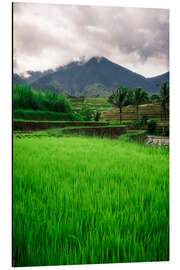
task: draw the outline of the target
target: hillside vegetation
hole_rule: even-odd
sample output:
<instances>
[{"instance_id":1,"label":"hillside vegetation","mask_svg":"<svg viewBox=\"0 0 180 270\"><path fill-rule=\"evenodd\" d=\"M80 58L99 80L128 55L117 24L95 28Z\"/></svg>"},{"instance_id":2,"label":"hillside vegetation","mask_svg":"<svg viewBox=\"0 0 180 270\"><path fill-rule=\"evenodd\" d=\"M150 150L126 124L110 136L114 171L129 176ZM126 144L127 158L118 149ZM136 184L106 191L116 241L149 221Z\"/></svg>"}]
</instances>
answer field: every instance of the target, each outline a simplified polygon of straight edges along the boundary
<instances>
[{"instance_id":1,"label":"hillside vegetation","mask_svg":"<svg viewBox=\"0 0 180 270\"><path fill-rule=\"evenodd\" d=\"M149 118L147 119L154 118L161 119L162 113L162 109L160 104L144 104L139 106L139 116L141 117L146 116ZM131 120L136 121L136 110L135 106L130 105L126 107L123 107L122 112L122 120ZM119 121L119 109L117 108L113 108L112 110L108 111L104 111L101 116L102 121L103 120L114 121Z\"/></svg>"}]
</instances>

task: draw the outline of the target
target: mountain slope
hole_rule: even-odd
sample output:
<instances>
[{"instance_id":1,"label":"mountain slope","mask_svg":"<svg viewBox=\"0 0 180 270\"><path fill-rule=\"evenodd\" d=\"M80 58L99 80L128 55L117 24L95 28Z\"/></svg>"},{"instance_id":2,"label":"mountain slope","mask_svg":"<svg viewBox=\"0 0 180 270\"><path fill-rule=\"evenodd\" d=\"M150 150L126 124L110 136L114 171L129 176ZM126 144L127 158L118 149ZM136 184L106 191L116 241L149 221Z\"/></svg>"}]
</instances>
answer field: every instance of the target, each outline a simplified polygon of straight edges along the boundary
<instances>
[{"instance_id":1,"label":"mountain slope","mask_svg":"<svg viewBox=\"0 0 180 270\"><path fill-rule=\"evenodd\" d=\"M22 78L22 77L15 73L14 75L13 73L13 85L17 84L22 85L26 84L27 83L25 79Z\"/></svg>"},{"instance_id":2,"label":"mountain slope","mask_svg":"<svg viewBox=\"0 0 180 270\"><path fill-rule=\"evenodd\" d=\"M159 93L162 83L163 83L168 81L169 83L169 72L168 72L166 73L165 73L161 75L155 77L149 78L146 79L148 83L149 82L153 87L153 89L158 89L157 93L158 91Z\"/></svg>"},{"instance_id":3,"label":"mountain slope","mask_svg":"<svg viewBox=\"0 0 180 270\"><path fill-rule=\"evenodd\" d=\"M159 91L157 84L162 81L166 79L166 76L161 75L153 78L146 78L123 67L119 65L114 63L103 57L92 57L89 61L85 62L72 62L69 64L45 75L31 83L32 87L35 89L44 91L47 89L60 93L67 93L74 96L87 96L91 97L102 96L108 96L120 86L124 86L133 89L140 87L146 91L154 93Z\"/></svg>"}]
</instances>

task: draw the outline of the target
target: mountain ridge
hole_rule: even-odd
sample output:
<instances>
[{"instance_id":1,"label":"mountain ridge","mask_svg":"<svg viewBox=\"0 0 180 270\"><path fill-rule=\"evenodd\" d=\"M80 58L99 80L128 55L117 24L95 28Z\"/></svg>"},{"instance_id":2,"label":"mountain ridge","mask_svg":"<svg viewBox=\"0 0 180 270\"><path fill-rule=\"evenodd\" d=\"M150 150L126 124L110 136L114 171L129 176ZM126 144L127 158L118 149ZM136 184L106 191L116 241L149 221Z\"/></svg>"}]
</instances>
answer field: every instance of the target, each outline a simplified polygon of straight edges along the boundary
<instances>
[{"instance_id":1,"label":"mountain ridge","mask_svg":"<svg viewBox=\"0 0 180 270\"><path fill-rule=\"evenodd\" d=\"M62 66L53 71L54 70L45 71L43 77L43 73L33 72L37 75L41 77L36 80L31 79L32 83L28 83L36 90L40 90L44 91L47 89L54 92L61 93L65 92L71 95L78 96L109 96L117 87L124 86L133 89L140 87L150 93L156 93L160 91L160 84L166 81L169 81L169 72L164 73L160 75L149 78L143 76L130 70L111 61L104 57L93 57L86 61L74 61L64 66ZM30 74L33 74L32 70Z\"/></svg>"}]
</instances>

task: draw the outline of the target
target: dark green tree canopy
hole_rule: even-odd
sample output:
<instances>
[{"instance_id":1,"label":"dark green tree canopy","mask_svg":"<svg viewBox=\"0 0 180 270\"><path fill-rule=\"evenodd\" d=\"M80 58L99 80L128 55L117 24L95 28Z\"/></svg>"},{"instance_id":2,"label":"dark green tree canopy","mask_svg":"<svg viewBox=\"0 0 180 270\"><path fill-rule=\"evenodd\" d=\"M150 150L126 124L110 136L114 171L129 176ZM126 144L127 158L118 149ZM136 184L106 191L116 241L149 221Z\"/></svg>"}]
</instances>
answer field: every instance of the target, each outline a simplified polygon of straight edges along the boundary
<instances>
[{"instance_id":1,"label":"dark green tree canopy","mask_svg":"<svg viewBox=\"0 0 180 270\"><path fill-rule=\"evenodd\" d=\"M166 82L161 85L160 94L160 100L161 104L165 119L167 118L169 111L169 84L170 83Z\"/></svg>"},{"instance_id":2,"label":"dark green tree canopy","mask_svg":"<svg viewBox=\"0 0 180 270\"><path fill-rule=\"evenodd\" d=\"M160 96L161 102L166 104L169 103L169 84L170 83L166 82L161 85Z\"/></svg>"},{"instance_id":3,"label":"dark green tree canopy","mask_svg":"<svg viewBox=\"0 0 180 270\"><path fill-rule=\"evenodd\" d=\"M108 101L114 105L119 108L120 112L120 124L122 119L122 116L121 118L122 111L122 107L128 105L129 105L128 100L130 94L130 90L126 87L122 87L118 88L114 94L109 97Z\"/></svg>"},{"instance_id":4,"label":"dark green tree canopy","mask_svg":"<svg viewBox=\"0 0 180 270\"><path fill-rule=\"evenodd\" d=\"M134 92L134 104L137 106L144 103L144 102L148 101L148 95L146 91L144 91L140 88L136 88Z\"/></svg>"},{"instance_id":5,"label":"dark green tree canopy","mask_svg":"<svg viewBox=\"0 0 180 270\"><path fill-rule=\"evenodd\" d=\"M119 88L118 88L114 94L109 97L108 101L116 106L120 108L125 105L125 104L128 100L128 93L129 89L125 87L121 87Z\"/></svg>"}]
</instances>

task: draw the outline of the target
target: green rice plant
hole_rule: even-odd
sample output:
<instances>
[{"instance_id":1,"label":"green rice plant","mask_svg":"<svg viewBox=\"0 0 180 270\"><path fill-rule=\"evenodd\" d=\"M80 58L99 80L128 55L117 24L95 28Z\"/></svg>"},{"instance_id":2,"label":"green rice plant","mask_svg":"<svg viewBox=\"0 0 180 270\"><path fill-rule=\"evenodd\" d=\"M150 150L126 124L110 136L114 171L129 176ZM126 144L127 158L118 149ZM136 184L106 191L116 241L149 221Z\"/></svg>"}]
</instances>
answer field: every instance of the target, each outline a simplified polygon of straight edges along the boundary
<instances>
[{"instance_id":1,"label":"green rice plant","mask_svg":"<svg viewBox=\"0 0 180 270\"><path fill-rule=\"evenodd\" d=\"M13 149L13 266L33 266L56 265L109 263L132 262L165 261L169 260L169 153L167 149L150 147L133 143L129 143L119 140L78 137L37 137L14 138Z\"/></svg>"},{"instance_id":2,"label":"green rice plant","mask_svg":"<svg viewBox=\"0 0 180 270\"><path fill-rule=\"evenodd\" d=\"M58 128L52 128L48 130L46 130L46 132L48 136L57 137L63 137L62 129Z\"/></svg>"},{"instance_id":3,"label":"green rice plant","mask_svg":"<svg viewBox=\"0 0 180 270\"><path fill-rule=\"evenodd\" d=\"M134 122L130 120L125 120L127 121L121 121L121 124L125 125L123 124L127 125L125 124L131 124ZM112 121L108 124L113 125L120 125L120 122L118 121Z\"/></svg>"}]
</instances>

